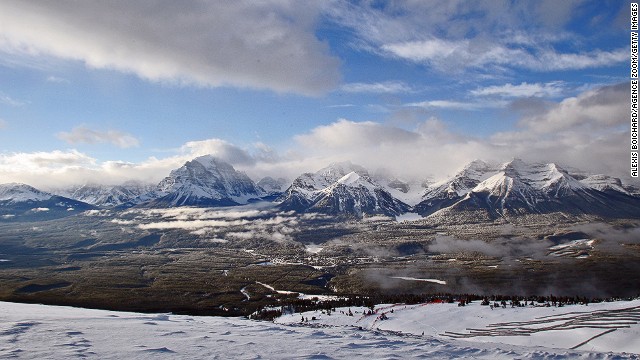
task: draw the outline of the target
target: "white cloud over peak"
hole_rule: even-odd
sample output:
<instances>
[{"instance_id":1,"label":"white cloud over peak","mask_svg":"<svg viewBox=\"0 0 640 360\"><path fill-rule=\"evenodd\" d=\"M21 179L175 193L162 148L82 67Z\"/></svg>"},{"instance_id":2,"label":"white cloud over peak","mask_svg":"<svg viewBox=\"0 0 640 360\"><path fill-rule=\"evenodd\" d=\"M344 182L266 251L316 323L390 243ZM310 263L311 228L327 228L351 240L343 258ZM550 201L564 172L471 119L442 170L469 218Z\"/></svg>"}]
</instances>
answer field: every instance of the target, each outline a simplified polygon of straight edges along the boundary
<instances>
[{"instance_id":1,"label":"white cloud over peak","mask_svg":"<svg viewBox=\"0 0 640 360\"><path fill-rule=\"evenodd\" d=\"M339 82L338 60L329 54L328 45L317 39L313 29L319 10L313 3L282 0L256 2L247 0L227 2L196 1L192 2L134 1L79 2L68 0L55 1L7 1L0 2L0 50L11 54L46 55L83 62L90 67L123 71L154 81L203 86L236 86L315 95L331 89Z\"/></svg>"},{"instance_id":2,"label":"white cloud over peak","mask_svg":"<svg viewBox=\"0 0 640 360\"><path fill-rule=\"evenodd\" d=\"M56 134L58 138L70 144L75 144L84 143L89 144L108 143L121 148L127 148L139 146L139 140L130 134L116 130L108 130L104 131L94 130L82 125L74 128L69 132L60 132Z\"/></svg>"},{"instance_id":3,"label":"white cloud over peak","mask_svg":"<svg viewBox=\"0 0 640 360\"><path fill-rule=\"evenodd\" d=\"M181 152L191 157L206 155L210 154L220 158L225 161L235 165L242 165L253 164L255 161L253 157L245 150L224 140L218 139L205 139L207 140L193 141L188 142L181 147Z\"/></svg>"}]
</instances>

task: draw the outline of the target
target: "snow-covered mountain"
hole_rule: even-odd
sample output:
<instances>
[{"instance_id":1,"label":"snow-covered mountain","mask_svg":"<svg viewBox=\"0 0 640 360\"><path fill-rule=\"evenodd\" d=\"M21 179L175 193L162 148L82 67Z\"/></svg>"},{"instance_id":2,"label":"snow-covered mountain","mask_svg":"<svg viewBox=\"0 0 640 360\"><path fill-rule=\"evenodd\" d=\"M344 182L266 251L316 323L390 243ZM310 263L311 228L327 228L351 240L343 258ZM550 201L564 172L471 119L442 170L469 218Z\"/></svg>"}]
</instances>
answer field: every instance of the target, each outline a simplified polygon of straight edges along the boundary
<instances>
[{"instance_id":1,"label":"snow-covered mountain","mask_svg":"<svg viewBox=\"0 0 640 360\"><path fill-rule=\"evenodd\" d=\"M174 170L165 178L149 193L141 195L136 201L140 206L161 207L186 206L228 206L245 204L252 200L258 200L266 195L265 191L258 186L245 174L236 170L229 164L211 155L205 155L187 162L181 167Z\"/></svg>"},{"instance_id":2,"label":"snow-covered mountain","mask_svg":"<svg viewBox=\"0 0 640 360\"><path fill-rule=\"evenodd\" d=\"M53 195L49 193L42 191L25 184L15 183L8 183L6 184L0 184L0 201L4 204L16 204L26 202L37 202L49 200Z\"/></svg>"},{"instance_id":3,"label":"snow-covered mountain","mask_svg":"<svg viewBox=\"0 0 640 360\"><path fill-rule=\"evenodd\" d=\"M86 184L59 190L53 192L59 195L97 206L104 207L116 207L130 203L140 196L154 189L155 185L134 181L128 181L120 185L110 185Z\"/></svg>"},{"instance_id":4,"label":"snow-covered mountain","mask_svg":"<svg viewBox=\"0 0 640 360\"><path fill-rule=\"evenodd\" d=\"M44 220L58 218L73 215L86 210L93 209L94 207L86 203L42 191L25 184L15 183L9 183L5 184L0 184L0 221L25 220Z\"/></svg>"},{"instance_id":5,"label":"snow-covered mountain","mask_svg":"<svg viewBox=\"0 0 640 360\"><path fill-rule=\"evenodd\" d=\"M480 160L474 160L452 177L446 180L435 183L428 187L421 195L421 200L415 205L414 210L424 216L428 215L442 208L445 208L454 204L462 198L480 183L493 175L497 171L496 167Z\"/></svg>"},{"instance_id":6,"label":"snow-covered mountain","mask_svg":"<svg viewBox=\"0 0 640 360\"><path fill-rule=\"evenodd\" d=\"M267 176L258 181L257 185L264 190L267 196L275 198L275 197L279 196L286 190L288 181L286 179L282 178L275 179L272 177Z\"/></svg>"},{"instance_id":7,"label":"snow-covered mountain","mask_svg":"<svg viewBox=\"0 0 640 360\"><path fill-rule=\"evenodd\" d=\"M560 212L575 215L588 214L611 217L640 217L640 199L629 194L621 185L620 180L603 175L591 176L579 181L555 163L541 164L528 164L517 158L495 169L483 163L473 162L450 180L434 185L425 194L425 199L414 208L423 215L428 215L440 209L445 209L447 214L458 211L479 210L486 213L490 218L528 214Z\"/></svg>"},{"instance_id":8,"label":"snow-covered mountain","mask_svg":"<svg viewBox=\"0 0 640 360\"><path fill-rule=\"evenodd\" d=\"M405 178L399 177L388 170L382 169L378 169L371 177L375 182L379 184L394 197L409 205L413 206L422 200L422 195L431 182L427 180L415 178Z\"/></svg>"},{"instance_id":9,"label":"snow-covered mountain","mask_svg":"<svg viewBox=\"0 0 640 360\"><path fill-rule=\"evenodd\" d=\"M382 186L373 180L365 168L348 162L334 163L314 173L305 173L294 180L292 184L277 201L282 209L303 212L311 211L336 215L353 215L361 218L364 214L372 215L377 214L395 216L406 212L410 209L408 205L394 197Z\"/></svg>"}]
</instances>

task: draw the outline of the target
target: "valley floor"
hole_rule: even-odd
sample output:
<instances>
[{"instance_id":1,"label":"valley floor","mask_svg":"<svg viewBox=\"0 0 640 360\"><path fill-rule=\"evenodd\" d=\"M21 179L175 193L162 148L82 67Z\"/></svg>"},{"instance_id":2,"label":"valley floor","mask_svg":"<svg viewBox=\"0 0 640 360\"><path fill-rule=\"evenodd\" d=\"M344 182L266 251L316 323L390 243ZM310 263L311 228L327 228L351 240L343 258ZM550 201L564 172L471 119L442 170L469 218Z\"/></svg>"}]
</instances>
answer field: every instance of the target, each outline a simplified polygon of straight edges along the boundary
<instances>
[{"instance_id":1,"label":"valley floor","mask_svg":"<svg viewBox=\"0 0 640 360\"><path fill-rule=\"evenodd\" d=\"M364 308L350 308L354 316L342 314L350 309L338 309L329 316L320 312L286 315L273 323L234 318L185 316L166 314L147 314L0 302L0 358L55 359L82 357L101 359L187 358L194 359L254 359L259 358L340 359L344 358L393 359L415 358L452 359L456 358L495 359L529 358L544 359L572 358L593 359L639 359L640 348L639 300L550 308L538 307L494 309L475 303L460 308L456 304L398 305L379 305L374 315L363 316ZM309 322L300 325L301 316L310 318ZM384 311L388 320L378 319Z\"/></svg>"}]
</instances>

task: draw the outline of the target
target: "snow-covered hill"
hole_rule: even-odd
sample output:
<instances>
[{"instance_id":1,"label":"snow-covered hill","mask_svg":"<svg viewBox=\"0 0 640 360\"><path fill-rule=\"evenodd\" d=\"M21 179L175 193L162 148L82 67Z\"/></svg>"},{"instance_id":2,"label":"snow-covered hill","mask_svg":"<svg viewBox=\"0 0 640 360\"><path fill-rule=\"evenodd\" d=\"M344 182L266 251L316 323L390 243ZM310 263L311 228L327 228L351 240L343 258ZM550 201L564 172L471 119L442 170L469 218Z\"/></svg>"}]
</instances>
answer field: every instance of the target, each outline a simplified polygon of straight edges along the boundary
<instances>
[{"instance_id":1,"label":"snow-covered hill","mask_svg":"<svg viewBox=\"0 0 640 360\"><path fill-rule=\"evenodd\" d=\"M76 214L93 208L94 207L86 203L42 191L25 184L15 183L9 183L7 184L0 184L0 221L39 220L45 220L64 217Z\"/></svg>"},{"instance_id":2,"label":"snow-covered hill","mask_svg":"<svg viewBox=\"0 0 640 360\"><path fill-rule=\"evenodd\" d=\"M360 166L347 162L333 164L314 173L306 173L295 179L293 183L277 201L282 209L303 212L309 211L337 215L350 215L361 217L365 214L369 215L380 214L391 216L396 216L409 211L410 207L390 194L386 189L371 178L367 170Z\"/></svg>"},{"instance_id":3,"label":"snow-covered hill","mask_svg":"<svg viewBox=\"0 0 640 360\"><path fill-rule=\"evenodd\" d=\"M163 179L154 190L141 196L136 200L141 206L160 207L167 207L191 205L196 206L226 206L246 204L250 201L259 199L267 195L264 190L259 187L245 174L234 169L230 164L210 155L205 155L187 162L181 167L172 171L169 176Z\"/></svg>"},{"instance_id":4,"label":"snow-covered hill","mask_svg":"<svg viewBox=\"0 0 640 360\"><path fill-rule=\"evenodd\" d=\"M640 352L638 317L639 301L552 308L512 308L491 310L475 303L459 309L455 304L405 305L378 306L375 315L363 316L364 308L351 308L355 316L342 315L349 309L337 309L331 316L318 312L295 314L278 319L276 323L235 318L205 317L164 314L146 314L0 302L0 358L41 359L93 358L102 359L210 359L214 358L235 359L379 359L383 358L470 359L637 359ZM446 331L476 336L456 338L447 335ZM387 320L376 320L382 312L386 312ZM300 326L301 315L310 321Z\"/></svg>"}]
</instances>

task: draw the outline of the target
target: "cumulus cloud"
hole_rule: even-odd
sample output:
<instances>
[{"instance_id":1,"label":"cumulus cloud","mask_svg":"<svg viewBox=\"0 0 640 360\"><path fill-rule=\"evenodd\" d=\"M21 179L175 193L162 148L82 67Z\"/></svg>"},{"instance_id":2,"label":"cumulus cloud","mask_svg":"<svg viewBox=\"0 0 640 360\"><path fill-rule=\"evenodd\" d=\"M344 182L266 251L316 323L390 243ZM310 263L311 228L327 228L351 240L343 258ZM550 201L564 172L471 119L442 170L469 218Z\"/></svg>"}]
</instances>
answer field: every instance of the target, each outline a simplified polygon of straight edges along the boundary
<instances>
[{"instance_id":1,"label":"cumulus cloud","mask_svg":"<svg viewBox=\"0 0 640 360\"><path fill-rule=\"evenodd\" d=\"M130 134L116 130L109 130L103 131L91 129L83 125L74 128L69 132L59 132L56 136L60 139L65 141L70 144L75 144L84 143L88 144L109 143L121 148L127 148L139 146L139 140Z\"/></svg>"},{"instance_id":2,"label":"cumulus cloud","mask_svg":"<svg viewBox=\"0 0 640 360\"><path fill-rule=\"evenodd\" d=\"M546 112L537 115L526 117L520 121L521 125L536 133L547 133L569 129L573 130L577 127L587 127L592 130L627 124L628 111L625 107L628 102L629 85L625 83L599 88L585 92L577 96L565 99Z\"/></svg>"},{"instance_id":3,"label":"cumulus cloud","mask_svg":"<svg viewBox=\"0 0 640 360\"><path fill-rule=\"evenodd\" d=\"M344 119L340 119L336 122L329 125L316 127L310 133L296 136L295 140L306 148L315 149L329 149L336 150L348 148L365 147L382 145L382 146L400 143L411 143L419 138L418 134L398 128L382 125L371 121L361 122L355 122Z\"/></svg>"},{"instance_id":4,"label":"cumulus cloud","mask_svg":"<svg viewBox=\"0 0 640 360\"><path fill-rule=\"evenodd\" d=\"M329 54L328 45L314 37L314 26L320 10L314 3L276 0L259 2L249 1L217 2L199 1L184 3L175 3L158 0L140 2L136 1L81 2L62 0L54 3L43 1L3 1L0 5L0 50L12 54L21 54L25 56L48 55L59 58L82 61L90 67L128 72L148 80L202 86L236 86L315 95L331 89L340 81L339 61Z\"/></svg>"}]
</instances>

